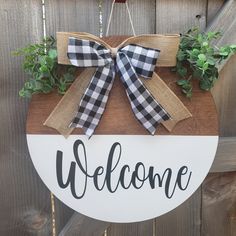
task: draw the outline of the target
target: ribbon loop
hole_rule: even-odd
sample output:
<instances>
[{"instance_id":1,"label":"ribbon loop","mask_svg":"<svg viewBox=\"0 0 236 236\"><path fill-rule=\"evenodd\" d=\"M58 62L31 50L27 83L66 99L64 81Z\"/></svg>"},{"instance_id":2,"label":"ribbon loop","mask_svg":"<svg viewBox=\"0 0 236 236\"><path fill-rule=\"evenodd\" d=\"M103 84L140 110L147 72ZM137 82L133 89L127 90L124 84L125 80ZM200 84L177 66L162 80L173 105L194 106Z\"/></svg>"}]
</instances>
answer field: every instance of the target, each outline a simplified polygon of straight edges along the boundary
<instances>
[{"instance_id":1,"label":"ribbon loop","mask_svg":"<svg viewBox=\"0 0 236 236\"><path fill-rule=\"evenodd\" d=\"M153 72L154 72L157 61L160 51L161 50L152 49L143 47L136 45L131 44L126 46L119 50L121 52L125 53L129 58L131 63L135 70L137 74L145 78L152 78Z\"/></svg>"},{"instance_id":2,"label":"ribbon loop","mask_svg":"<svg viewBox=\"0 0 236 236\"><path fill-rule=\"evenodd\" d=\"M67 55L70 60L71 64L78 67L95 67L104 66L112 62L113 61L110 55L110 50L105 48L104 46L94 41L86 40L79 40L73 37L69 37L69 40L68 51Z\"/></svg>"},{"instance_id":3,"label":"ribbon loop","mask_svg":"<svg viewBox=\"0 0 236 236\"><path fill-rule=\"evenodd\" d=\"M104 46L96 42L87 40L81 40L74 38L69 38L68 53L68 57L73 65L80 67L89 67L94 66L98 67L89 84L80 102L77 115L71 123L71 127L79 127L83 129L85 134L91 137L100 121L106 105L110 91L111 91L115 76L115 71L117 71L124 86L134 114L140 123L152 134L154 134L159 123L170 119L169 115L159 103L157 102L138 77L151 78L153 74L159 53L160 51L131 44L119 49L116 56L116 61L113 60L114 52L112 52Z\"/></svg>"}]
</instances>

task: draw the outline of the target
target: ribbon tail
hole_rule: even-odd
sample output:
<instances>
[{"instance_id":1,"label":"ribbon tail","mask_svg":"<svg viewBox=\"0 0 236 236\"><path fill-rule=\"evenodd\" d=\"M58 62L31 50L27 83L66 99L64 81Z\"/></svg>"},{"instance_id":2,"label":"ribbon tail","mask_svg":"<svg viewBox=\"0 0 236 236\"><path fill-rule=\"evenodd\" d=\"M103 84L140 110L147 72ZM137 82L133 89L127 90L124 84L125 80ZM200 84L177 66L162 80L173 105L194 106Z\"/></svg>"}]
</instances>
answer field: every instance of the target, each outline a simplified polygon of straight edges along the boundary
<instances>
[{"instance_id":1,"label":"ribbon tail","mask_svg":"<svg viewBox=\"0 0 236 236\"><path fill-rule=\"evenodd\" d=\"M89 85L84 94L80 102L77 113L69 127L78 127L82 128L85 134L90 138L93 134L105 110L106 105L108 98L110 92L114 81L115 76L114 63L111 63L103 67L98 67L91 80Z\"/></svg>"},{"instance_id":2,"label":"ribbon tail","mask_svg":"<svg viewBox=\"0 0 236 236\"><path fill-rule=\"evenodd\" d=\"M155 99L147 89L139 78L134 69L127 55L123 52L119 52L117 56L117 71L123 84L125 87L127 95L131 104L132 109L134 114L137 119L143 126L148 132L154 135L158 125L162 122L170 119L171 117L167 112Z\"/></svg>"}]
</instances>

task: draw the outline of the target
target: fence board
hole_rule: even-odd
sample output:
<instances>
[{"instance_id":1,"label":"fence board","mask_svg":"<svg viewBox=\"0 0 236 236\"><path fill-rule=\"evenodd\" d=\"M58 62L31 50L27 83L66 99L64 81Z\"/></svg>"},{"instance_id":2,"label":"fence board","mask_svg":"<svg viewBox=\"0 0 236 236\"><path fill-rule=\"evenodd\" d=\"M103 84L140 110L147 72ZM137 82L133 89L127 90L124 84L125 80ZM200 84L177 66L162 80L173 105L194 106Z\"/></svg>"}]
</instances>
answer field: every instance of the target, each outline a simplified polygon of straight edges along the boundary
<instances>
[{"instance_id":1,"label":"fence board","mask_svg":"<svg viewBox=\"0 0 236 236\"><path fill-rule=\"evenodd\" d=\"M221 8L224 3L224 0L208 0L207 9L207 25L210 24L213 19Z\"/></svg>"},{"instance_id":2,"label":"fence board","mask_svg":"<svg viewBox=\"0 0 236 236\"><path fill-rule=\"evenodd\" d=\"M137 35L142 34L155 33L155 0L129 0L128 2L133 22L135 30ZM110 35L132 35L132 29L129 21L128 14L126 9L125 4L116 4L114 8L113 16L110 29ZM104 34L106 31L108 18L111 10L111 6L112 0L103 0L103 26Z\"/></svg>"},{"instance_id":3,"label":"fence board","mask_svg":"<svg viewBox=\"0 0 236 236\"><path fill-rule=\"evenodd\" d=\"M216 103L219 116L220 124L220 132L221 136L236 136L236 126L235 122L236 116L236 108L235 110L236 96L235 92L236 84L235 78L236 69L235 65L236 61L236 56L232 56L221 71L220 74L220 80L216 84L212 92ZM236 20L235 16L236 6L236 2L233 0L228 0L224 5L215 18L207 28L208 31L213 30L222 32L223 36L217 43L218 46L225 44L232 43L236 43Z\"/></svg>"},{"instance_id":4,"label":"fence board","mask_svg":"<svg viewBox=\"0 0 236 236\"><path fill-rule=\"evenodd\" d=\"M34 235L41 236L51 234L51 215L50 196L49 192L39 178L33 166L28 153L27 148L25 132L25 127L27 108L27 101L18 97L18 91L22 86L25 76L21 68L22 59L12 57L10 52L29 43L36 42L42 38L42 20L41 1L37 0L26 0L22 1L14 0L1 0L0 9L0 26L1 30L0 45L1 56L0 65L0 112L1 116L0 135L0 186L1 190L0 197L0 235L9 236L13 235L22 236Z\"/></svg>"},{"instance_id":5,"label":"fence board","mask_svg":"<svg viewBox=\"0 0 236 236\"><path fill-rule=\"evenodd\" d=\"M75 212L70 208L68 207L59 200L54 196L55 208L55 224L56 236L60 233L70 219L73 213Z\"/></svg>"},{"instance_id":6,"label":"fence board","mask_svg":"<svg viewBox=\"0 0 236 236\"><path fill-rule=\"evenodd\" d=\"M199 188L188 200L174 210L156 219L156 236L173 236L171 235L180 236L200 236L201 220L201 188Z\"/></svg>"},{"instance_id":7,"label":"fence board","mask_svg":"<svg viewBox=\"0 0 236 236\"><path fill-rule=\"evenodd\" d=\"M46 27L48 35L55 35L55 31L84 31L99 35L99 15L97 1L73 1L59 0L61 1L48 0L45 5L46 11ZM99 235L98 232L105 230L104 224L99 222L77 214L73 215L67 223L66 222L68 218L73 213L69 209L57 200L56 201L56 222L57 232L61 232L61 235L85 235L85 231L89 235ZM154 33L155 29L155 21L152 20L155 18L155 1L151 0L146 1L136 0L131 0L129 3L131 13L137 33ZM131 34L130 28L125 27L128 23L128 16L123 4L118 4L114 10L114 15L111 27L111 34ZM103 4L103 28L105 30L107 18L110 12L111 1L106 0ZM144 228L143 224L138 224L134 227L140 228ZM140 21L140 15L145 17ZM62 213L67 215L65 217L61 217ZM86 222L85 224L81 225L81 222ZM111 231L112 233L113 231L112 226ZM79 217L80 221L77 221ZM110 224L106 225L106 227Z\"/></svg>"},{"instance_id":8,"label":"fence board","mask_svg":"<svg viewBox=\"0 0 236 236\"><path fill-rule=\"evenodd\" d=\"M217 236L231 236L235 235L236 229L236 176L236 172L222 174L220 173L215 174L211 174L203 184L202 217L202 236L208 236L212 235Z\"/></svg>"},{"instance_id":9,"label":"fence board","mask_svg":"<svg viewBox=\"0 0 236 236\"><path fill-rule=\"evenodd\" d=\"M236 55L234 55L227 63L221 71L220 74L220 78L215 85L215 86L212 91L213 96L215 100L218 112L220 124L220 135L223 136L236 136L236 122L235 124L236 116L236 111L235 107L236 101L236 95L235 90L236 86L236 82L235 78L236 70L235 63L236 65Z\"/></svg>"},{"instance_id":10,"label":"fence board","mask_svg":"<svg viewBox=\"0 0 236 236\"><path fill-rule=\"evenodd\" d=\"M224 35L217 42L218 45L233 43L236 43L236 20L235 16L236 8L236 1L234 0L227 0L217 15L211 23L207 26L207 31L219 31Z\"/></svg>"},{"instance_id":11,"label":"fence board","mask_svg":"<svg viewBox=\"0 0 236 236\"><path fill-rule=\"evenodd\" d=\"M141 223L123 224L111 224L107 231L107 236L153 236L153 220L148 220L150 221L141 222Z\"/></svg>"},{"instance_id":12,"label":"fence board","mask_svg":"<svg viewBox=\"0 0 236 236\"><path fill-rule=\"evenodd\" d=\"M69 31L73 32L84 31L94 34L99 35L99 18L98 1L74 0L66 1L68 0L61 0L57 1L53 0L49 0L45 2L46 24L46 31L47 35L55 35L57 31ZM55 198L55 207L56 229L57 234L64 235L80 235L84 236L86 231L90 227L90 234L93 229L95 234L99 227L99 223L91 219L76 213L74 215L74 211ZM101 223L100 228L104 232L104 227Z\"/></svg>"},{"instance_id":13,"label":"fence board","mask_svg":"<svg viewBox=\"0 0 236 236\"><path fill-rule=\"evenodd\" d=\"M156 33L181 33L185 32L189 29L197 26L204 30L206 24L206 14L207 0L177 0L179 1L173 0L156 0Z\"/></svg>"},{"instance_id":14,"label":"fence board","mask_svg":"<svg viewBox=\"0 0 236 236\"><path fill-rule=\"evenodd\" d=\"M73 215L62 230L60 231L59 236L102 236L107 227L111 224L107 222L105 222L100 221L81 215L83 214L75 213Z\"/></svg>"},{"instance_id":15,"label":"fence board","mask_svg":"<svg viewBox=\"0 0 236 236\"><path fill-rule=\"evenodd\" d=\"M85 32L91 33L99 36L99 16L98 1L90 0L91 1L85 0L59 0L57 1L53 0L45 1L46 15L46 30L48 35L55 35L56 31Z\"/></svg>"},{"instance_id":16,"label":"fence board","mask_svg":"<svg viewBox=\"0 0 236 236\"><path fill-rule=\"evenodd\" d=\"M229 172L236 171L236 137L221 137L219 141L219 144L215 159L210 171L211 172Z\"/></svg>"}]
</instances>

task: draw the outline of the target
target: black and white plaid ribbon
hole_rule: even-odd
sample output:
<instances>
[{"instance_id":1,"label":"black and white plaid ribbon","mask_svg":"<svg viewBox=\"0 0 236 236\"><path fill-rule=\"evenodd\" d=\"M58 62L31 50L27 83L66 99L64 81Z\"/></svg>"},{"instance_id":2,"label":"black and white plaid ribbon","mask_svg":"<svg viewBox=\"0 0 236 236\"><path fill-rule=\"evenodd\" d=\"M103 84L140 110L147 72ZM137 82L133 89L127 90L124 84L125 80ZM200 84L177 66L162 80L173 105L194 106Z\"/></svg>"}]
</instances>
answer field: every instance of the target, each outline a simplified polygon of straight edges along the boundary
<instances>
[{"instance_id":1,"label":"black and white plaid ribbon","mask_svg":"<svg viewBox=\"0 0 236 236\"><path fill-rule=\"evenodd\" d=\"M80 102L77 115L73 120L70 126L82 128L87 136L91 137L99 122L105 109L109 94L113 84L116 71L118 74L126 90L134 114L140 123L152 134L154 134L159 123L170 119L169 115L165 110L155 99L147 89L139 78L139 76L149 79L152 77L156 64L158 56L160 51L135 45L127 45L117 51L116 60L113 59L112 52L104 46L94 41L77 39L72 37L69 38L68 53L68 57L72 65L79 67L97 67L96 71L91 80L89 85L84 94Z\"/></svg>"}]
</instances>

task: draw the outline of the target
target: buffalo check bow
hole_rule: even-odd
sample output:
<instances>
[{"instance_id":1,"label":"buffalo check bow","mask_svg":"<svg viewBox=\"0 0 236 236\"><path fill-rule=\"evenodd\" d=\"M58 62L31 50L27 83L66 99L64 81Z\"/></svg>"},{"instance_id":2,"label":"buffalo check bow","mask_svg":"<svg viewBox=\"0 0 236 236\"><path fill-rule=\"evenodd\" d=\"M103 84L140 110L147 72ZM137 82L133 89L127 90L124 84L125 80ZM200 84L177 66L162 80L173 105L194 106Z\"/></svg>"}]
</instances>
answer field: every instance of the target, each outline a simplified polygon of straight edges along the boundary
<instances>
[{"instance_id":1,"label":"buffalo check bow","mask_svg":"<svg viewBox=\"0 0 236 236\"><path fill-rule=\"evenodd\" d=\"M116 55L103 45L95 41L79 39L70 36L67 55L72 65L79 67L97 67L96 71L93 76L88 87L85 92L81 100L78 108L78 112L71 124L70 127L78 127L82 128L85 134L90 137L92 136L100 120L105 109L109 94L112 88L116 72L117 72L124 86L134 114L139 122L152 134L154 134L157 128L158 124L171 118L167 112L155 99L147 89L139 78L139 76L148 79L152 77L160 51L131 44L119 49L116 53Z\"/></svg>"}]
</instances>

